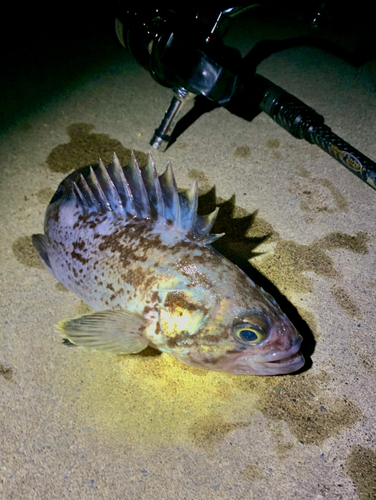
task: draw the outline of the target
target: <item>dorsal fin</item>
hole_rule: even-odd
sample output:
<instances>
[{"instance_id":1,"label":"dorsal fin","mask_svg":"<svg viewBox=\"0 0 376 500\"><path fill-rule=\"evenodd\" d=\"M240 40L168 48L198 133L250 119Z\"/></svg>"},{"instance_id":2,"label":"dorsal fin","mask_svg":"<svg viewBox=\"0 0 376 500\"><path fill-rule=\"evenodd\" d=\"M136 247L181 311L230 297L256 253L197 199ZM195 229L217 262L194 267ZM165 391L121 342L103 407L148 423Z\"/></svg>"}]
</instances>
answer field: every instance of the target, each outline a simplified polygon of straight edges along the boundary
<instances>
[{"instance_id":1,"label":"dorsal fin","mask_svg":"<svg viewBox=\"0 0 376 500\"><path fill-rule=\"evenodd\" d=\"M134 197L128 182L125 177L124 172L117 157L116 153L114 153L112 162L106 167L109 174L114 184L122 202L124 213L129 217L136 217L137 213L134 201Z\"/></svg>"},{"instance_id":2,"label":"dorsal fin","mask_svg":"<svg viewBox=\"0 0 376 500\"><path fill-rule=\"evenodd\" d=\"M151 217L155 220L160 219L164 220L164 205L162 191L154 162L149 152L148 159L146 164L141 170L142 177L143 179L150 205L150 209Z\"/></svg>"},{"instance_id":3,"label":"dorsal fin","mask_svg":"<svg viewBox=\"0 0 376 500\"><path fill-rule=\"evenodd\" d=\"M123 171L132 192L137 215L141 219L143 219L150 216L150 208L149 201L144 183L138 163L133 152L132 151L131 160L127 166L123 167Z\"/></svg>"},{"instance_id":4,"label":"dorsal fin","mask_svg":"<svg viewBox=\"0 0 376 500\"><path fill-rule=\"evenodd\" d=\"M98 203L99 203L100 209L104 212L108 210L112 210L110 201L107 198L102 188L102 186L94 171L92 167L90 167L90 172L87 178L87 182Z\"/></svg>"},{"instance_id":5,"label":"dorsal fin","mask_svg":"<svg viewBox=\"0 0 376 500\"><path fill-rule=\"evenodd\" d=\"M194 225L196 220L197 215L198 199L198 184L195 180L190 189L189 189L184 192L179 193L180 211L180 225L183 231L190 231Z\"/></svg>"},{"instance_id":6,"label":"dorsal fin","mask_svg":"<svg viewBox=\"0 0 376 500\"><path fill-rule=\"evenodd\" d=\"M101 207L100 206L93 193L87 183L83 175L81 174L80 173L80 177L77 183L77 187L84 198L88 207L89 211L97 211Z\"/></svg>"},{"instance_id":7,"label":"dorsal fin","mask_svg":"<svg viewBox=\"0 0 376 500\"><path fill-rule=\"evenodd\" d=\"M158 177L154 162L150 154L146 165L140 168L133 153L129 164L122 168L115 153L112 162L106 167L100 159L98 165L82 168L67 177L59 186L59 196L54 196L52 202L57 201L62 195L65 203L73 200L89 213L110 211L123 217L126 221L134 218L143 219L153 219L176 229L194 240L209 244L223 235L209 234L217 216L219 209L217 208L210 214L203 216L197 214L198 198L198 186L196 181L187 191L178 193L175 177L170 162L163 174Z\"/></svg>"},{"instance_id":8,"label":"dorsal fin","mask_svg":"<svg viewBox=\"0 0 376 500\"><path fill-rule=\"evenodd\" d=\"M121 198L108 172L101 159L100 159L98 167L95 172L97 179L101 186L104 194L110 206L111 210L117 213L122 213L124 212L122 203Z\"/></svg>"},{"instance_id":9,"label":"dorsal fin","mask_svg":"<svg viewBox=\"0 0 376 500\"><path fill-rule=\"evenodd\" d=\"M162 191L163 200L164 206L164 217L168 224L178 227L180 222L180 206L178 193L175 179L172 168L171 163L169 162L165 171L159 178L160 184Z\"/></svg>"}]
</instances>

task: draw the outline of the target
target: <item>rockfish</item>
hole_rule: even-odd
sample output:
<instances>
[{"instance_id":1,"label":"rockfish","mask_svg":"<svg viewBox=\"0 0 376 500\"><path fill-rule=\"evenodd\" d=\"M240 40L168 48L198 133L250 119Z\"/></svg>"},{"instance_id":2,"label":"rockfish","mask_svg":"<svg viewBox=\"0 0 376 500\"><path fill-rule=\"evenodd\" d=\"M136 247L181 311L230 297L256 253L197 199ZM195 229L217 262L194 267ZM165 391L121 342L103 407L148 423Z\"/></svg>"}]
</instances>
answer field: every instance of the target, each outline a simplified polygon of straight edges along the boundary
<instances>
[{"instance_id":1,"label":"rockfish","mask_svg":"<svg viewBox=\"0 0 376 500\"><path fill-rule=\"evenodd\" d=\"M115 154L113 160L107 167L101 162L97 165L82 168L72 173L61 182L46 211L43 235L33 235L33 242L42 261L54 277L91 307L96 312L60 322L58 327L65 343L118 354L137 353L149 346L172 355L186 365L203 369L241 374L264 375L286 374L300 369L305 361L299 350L302 338L271 296L255 284L243 271L212 248L211 243L221 236L210 233L219 209L204 217L197 214L198 190L196 181L186 192L178 192L171 165L158 177L151 155L145 167L140 168L134 156L128 165L122 168Z\"/></svg>"}]
</instances>

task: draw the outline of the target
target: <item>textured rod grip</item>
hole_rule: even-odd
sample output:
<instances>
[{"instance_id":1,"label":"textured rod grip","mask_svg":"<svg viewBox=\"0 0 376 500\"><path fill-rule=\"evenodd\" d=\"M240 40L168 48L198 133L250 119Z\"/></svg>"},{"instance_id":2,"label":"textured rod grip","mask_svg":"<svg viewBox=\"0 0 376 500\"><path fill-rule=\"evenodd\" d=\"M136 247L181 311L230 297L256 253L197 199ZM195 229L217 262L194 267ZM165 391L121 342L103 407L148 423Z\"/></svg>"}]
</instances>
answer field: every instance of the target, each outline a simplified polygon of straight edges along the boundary
<instances>
[{"instance_id":1,"label":"textured rod grip","mask_svg":"<svg viewBox=\"0 0 376 500\"><path fill-rule=\"evenodd\" d=\"M296 138L302 138L313 144L317 145L369 185L376 190L376 163L374 162L333 133L329 127L324 124L324 118L315 111L296 98L279 87L273 86L265 92L263 101L260 107L281 126Z\"/></svg>"},{"instance_id":2,"label":"textured rod grip","mask_svg":"<svg viewBox=\"0 0 376 500\"><path fill-rule=\"evenodd\" d=\"M307 131L313 127L317 127L324 124L324 118L313 109L309 107L294 97L287 93L276 102L271 116L276 122L295 137L300 139L303 138L311 142L309 136L307 136Z\"/></svg>"},{"instance_id":3,"label":"textured rod grip","mask_svg":"<svg viewBox=\"0 0 376 500\"><path fill-rule=\"evenodd\" d=\"M369 185L376 189L376 163L371 160L332 132L330 128L322 124L321 126L313 128L309 133L311 142L316 144Z\"/></svg>"}]
</instances>

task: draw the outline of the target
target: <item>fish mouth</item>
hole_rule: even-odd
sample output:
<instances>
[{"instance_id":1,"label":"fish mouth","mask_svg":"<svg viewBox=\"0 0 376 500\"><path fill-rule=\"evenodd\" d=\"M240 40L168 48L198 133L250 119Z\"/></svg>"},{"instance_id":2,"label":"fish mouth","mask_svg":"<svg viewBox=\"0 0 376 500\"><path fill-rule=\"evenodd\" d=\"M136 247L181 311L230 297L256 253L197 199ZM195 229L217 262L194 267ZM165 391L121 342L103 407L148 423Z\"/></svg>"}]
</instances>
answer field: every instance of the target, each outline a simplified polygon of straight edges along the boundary
<instances>
[{"instance_id":1,"label":"fish mouth","mask_svg":"<svg viewBox=\"0 0 376 500\"><path fill-rule=\"evenodd\" d=\"M304 356L298 351L292 355L282 359L261 363L260 363L260 371L264 371L269 372L265 374L283 374L290 373L294 372L298 370L304 365L305 361ZM257 368L257 362L253 365Z\"/></svg>"},{"instance_id":2,"label":"fish mouth","mask_svg":"<svg viewBox=\"0 0 376 500\"><path fill-rule=\"evenodd\" d=\"M300 369L305 364L305 359L299 350L303 339L300 334L294 345L288 351L278 351L273 353L256 356L252 361L252 366L261 372L267 372L264 374L282 374L294 372Z\"/></svg>"},{"instance_id":3,"label":"fish mouth","mask_svg":"<svg viewBox=\"0 0 376 500\"><path fill-rule=\"evenodd\" d=\"M238 363L235 372L238 373L247 373L259 375L281 375L294 372L300 369L304 365L305 360L299 349L303 339L299 334L299 336L294 344L286 351L278 351L266 354L260 354L253 356L249 356L238 359Z\"/></svg>"}]
</instances>

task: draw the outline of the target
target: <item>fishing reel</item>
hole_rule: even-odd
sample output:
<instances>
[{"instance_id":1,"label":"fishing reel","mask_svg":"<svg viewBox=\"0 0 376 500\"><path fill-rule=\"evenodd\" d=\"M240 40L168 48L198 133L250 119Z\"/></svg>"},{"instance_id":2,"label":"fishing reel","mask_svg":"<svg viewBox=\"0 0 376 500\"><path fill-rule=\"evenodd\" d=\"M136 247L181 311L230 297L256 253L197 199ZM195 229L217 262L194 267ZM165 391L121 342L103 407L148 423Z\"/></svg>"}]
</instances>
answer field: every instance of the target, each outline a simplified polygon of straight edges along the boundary
<instances>
[{"instance_id":1,"label":"fishing reel","mask_svg":"<svg viewBox=\"0 0 376 500\"><path fill-rule=\"evenodd\" d=\"M237 64L242 60L239 52L223 43L223 35L228 25L228 18L238 13L241 9L236 6L214 14L212 10L200 10L200 14L194 7L181 9L172 5L160 8L137 10L128 9L126 15L117 20L115 24L117 35L122 44L128 48L138 62L146 69L159 84L173 89L174 97L161 125L155 132L150 144L156 149L165 150L169 143L173 129L183 105L199 94L221 105L227 104L235 92L237 77Z\"/></svg>"},{"instance_id":2,"label":"fishing reel","mask_svg":"<svg viewBox=\"0 0 376 500\"><path fill-rule=\"evenodd\" d=\"M324 2L311 1L303 5L293 0L285 1L282 10L280 3L275 0L262 0L254 5L229 6L219 1L215 7L201 7L195 4L180 6L173 2L163 2L157 7L138 5L120 0L117 5L115 29L119 40L159 84L171 88L174 94L168 110L150 142L153 148L165 151L170 144L180 111L189 102L196 96L204 96L216 106L223 106L242 117L250 120L259 112L265 112L296 138L302 138L320 147L369 185L376 188L376 164L333 133L324 122L324 118L298 99L255 72L258 63L265 57L281 47L291 46L291 41L312 40L314 44L334 48L354 60L361 57L367 57L364 47L372 46L364 33L374 37L373 30L364 30L361 25L365 18L359 17L359 26L350 33L337 24L344 10L338 10L339 4L336 0ZM273 31L274 41L254 38L252 51L242 57L240 49L225 44L224 39L234 20L248 11L252 18L265 23L268 17L277 16L284 28L281 33ZM357 17L352 11L350 16Z\"/></svg>"}]
</instances>

